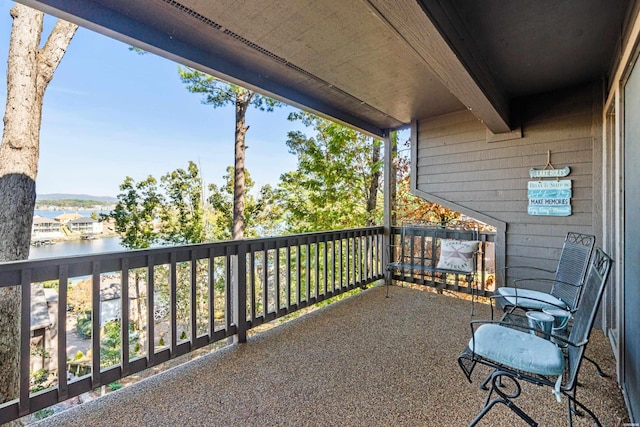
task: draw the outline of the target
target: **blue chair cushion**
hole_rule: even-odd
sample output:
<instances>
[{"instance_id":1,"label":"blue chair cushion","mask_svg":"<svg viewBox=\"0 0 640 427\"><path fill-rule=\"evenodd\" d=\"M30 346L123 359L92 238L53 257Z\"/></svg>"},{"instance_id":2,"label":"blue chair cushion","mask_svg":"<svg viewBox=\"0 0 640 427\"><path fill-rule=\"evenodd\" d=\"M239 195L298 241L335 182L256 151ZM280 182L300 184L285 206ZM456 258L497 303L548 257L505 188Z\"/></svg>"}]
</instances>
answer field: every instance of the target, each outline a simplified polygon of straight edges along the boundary
<instances>
[{"instance_id":1,"label":"blue chair cushion","mask_svg":"<svg viewBox=\"0 0 640 427\"><path fill-rule=\"evenodd\" d=\"M529 333L496 324L482 324L474 333L475 341L470 339L469 348L473 351L484 358L489 359L514 369L536 374L552 376L561 376L565 366L565 360L562 352L555 344L548 340Z\"/></svg>"},{"instance_id":2,"label":"blue chair cushion","mask_svg":"<svg viewBox=\"0 0 640 427\"><path fill-rule=\"evenodd\" d=\"M528 289L524 289L509 287L500 287L496 290L496 294L502 297L507 301L507 305L515 306L527 309L538 310L556 308L561 308L566 309L567 305L561 300L548 293Z\"/></svg>"}]
</instances>

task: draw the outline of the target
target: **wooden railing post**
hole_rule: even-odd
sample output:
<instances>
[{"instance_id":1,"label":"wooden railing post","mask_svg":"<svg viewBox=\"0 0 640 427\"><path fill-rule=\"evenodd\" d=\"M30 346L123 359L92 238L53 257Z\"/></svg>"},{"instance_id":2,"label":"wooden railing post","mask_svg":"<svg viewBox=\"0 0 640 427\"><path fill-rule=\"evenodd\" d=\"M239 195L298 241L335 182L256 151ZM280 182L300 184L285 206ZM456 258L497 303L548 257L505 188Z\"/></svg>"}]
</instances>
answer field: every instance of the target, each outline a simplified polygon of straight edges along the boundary
<instances>
[{"instance_id":1,"label":"wooden railing post","mask_svg":"<svg viewBox=\"0 0 640 427\"><path fill-rule=\"evenodd\" d=\"M246 342L247 337L246 324L247 285L246 280L246 262L247 246L244 242L238 245L238 250L234 265L232 277L233 299L233 320L236 327L236 334L234 338L234 343L241 343Z\"/></svg>"}]
</instances>

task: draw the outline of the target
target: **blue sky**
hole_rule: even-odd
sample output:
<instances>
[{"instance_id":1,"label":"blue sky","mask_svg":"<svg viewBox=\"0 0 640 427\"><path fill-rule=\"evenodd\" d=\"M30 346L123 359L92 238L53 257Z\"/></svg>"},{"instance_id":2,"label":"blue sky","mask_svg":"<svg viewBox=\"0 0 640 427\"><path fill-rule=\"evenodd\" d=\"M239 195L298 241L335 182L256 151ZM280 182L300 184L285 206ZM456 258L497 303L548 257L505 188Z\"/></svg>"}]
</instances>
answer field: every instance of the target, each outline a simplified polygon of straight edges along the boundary
<instances>
[{"instance_id":1,"label":"blue sky","mask_svg":"<svg viewBox=\"0 0 640 427\"><path fill-rule=\"evenodd\" d=\"M40 158L36 189L38 194L57 193L77 193L101 196L116 196L120 185L127 175L138 181L151 174L157 178L169 171L186 167L189 159L199 163L205 182L221 183L226 167L233 164L234 122L234 108L228 107L215 109L200 102L200 95L189 94L177 75L178 64L152 54L138 55L128 50L127 45L80 27L46 92L40 138ZM289 153L285 143L288 130L302 130L310 136L313 130L287 120L287 114L294 109L288 106L269 113L251 109L247 114L247 122L250 126L246 139L247 149L246 166L258 186L277 183L281 173L296 169L296 158ZM0 71L6 76L7 56L12 19L9 14L13 1L0 0ZM0 81L0 114L4 114L6 98L6 77ZM54 19L48 19L49 28Z\"/></svg>"}]
</instances>

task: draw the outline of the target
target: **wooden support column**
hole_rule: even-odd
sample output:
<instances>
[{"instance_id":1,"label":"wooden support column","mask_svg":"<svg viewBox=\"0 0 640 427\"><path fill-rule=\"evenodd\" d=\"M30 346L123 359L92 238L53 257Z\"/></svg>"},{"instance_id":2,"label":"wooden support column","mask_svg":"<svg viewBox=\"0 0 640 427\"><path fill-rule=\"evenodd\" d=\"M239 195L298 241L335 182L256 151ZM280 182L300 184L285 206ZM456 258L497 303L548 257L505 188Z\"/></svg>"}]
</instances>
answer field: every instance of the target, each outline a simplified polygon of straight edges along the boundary
<instances>
[{"instance_id":1,"label":"wooden support column","mask_svg":"<svg viewBox=\"0 0 640 427\"><path fill-rule=\"evenodd\" d=\"M386 285L390 285L390 275L387 274L386 267L390 261L389 259L390 255L389 249L391 243L390 238L390 234L392 211L391 201L392 183L396 181L391 178L392 165L391 136L391 132L387 130L383 139L384 147L383 181L383 192L384 196L383 209L383 240L382 263L382 267L384 272Z\"/></svg>"}]
</instances>

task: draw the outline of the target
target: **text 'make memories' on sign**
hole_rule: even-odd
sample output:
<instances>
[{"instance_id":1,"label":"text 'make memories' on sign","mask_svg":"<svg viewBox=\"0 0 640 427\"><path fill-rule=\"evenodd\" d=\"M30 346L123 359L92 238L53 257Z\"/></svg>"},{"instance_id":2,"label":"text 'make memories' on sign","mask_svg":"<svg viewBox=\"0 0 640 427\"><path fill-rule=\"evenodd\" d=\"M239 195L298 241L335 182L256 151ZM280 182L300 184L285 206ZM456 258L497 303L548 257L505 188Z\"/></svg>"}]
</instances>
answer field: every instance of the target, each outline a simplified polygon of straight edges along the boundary
<instances>
[{"instance_id":1,"label":"text 'make memories' on sign","mask_svg":"<svg viewBox=\"0 0 640 427\"><path fill-rule=\"evenodd\" d=\"M567 216L571 215L572 180L560 180L556 181L528 181L528 197L529 201L528 210L528 215L557 216Z\"/></svg>"}]
</instances>

